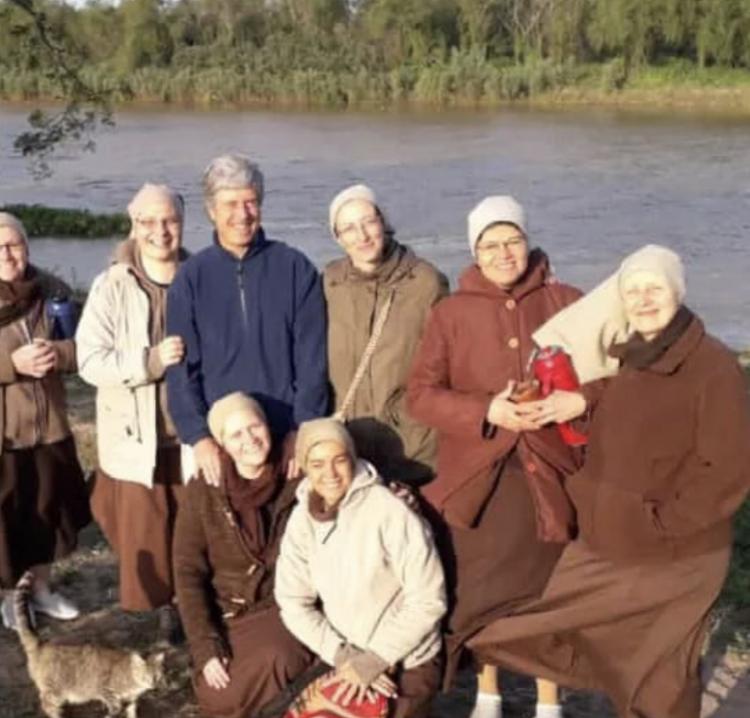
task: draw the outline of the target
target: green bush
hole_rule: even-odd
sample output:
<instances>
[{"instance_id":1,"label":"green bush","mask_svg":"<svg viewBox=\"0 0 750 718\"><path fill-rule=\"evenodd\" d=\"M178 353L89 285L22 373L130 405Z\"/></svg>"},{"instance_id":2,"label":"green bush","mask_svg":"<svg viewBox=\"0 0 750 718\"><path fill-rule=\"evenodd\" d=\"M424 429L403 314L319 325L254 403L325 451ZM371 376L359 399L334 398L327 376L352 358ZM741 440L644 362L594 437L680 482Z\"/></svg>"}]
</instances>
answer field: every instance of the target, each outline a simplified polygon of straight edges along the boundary
<instances>
[{"instance_id":1,"label":"green bush","mask_svg":"<svg viewBox=\"0 0 750 718\"><path fill-rule=\"evenodd\" d=\"M20 219L30 237L48 237L105 238L128 235L130 228L129 218L123 214L94 214L86 210L65 209L45 207L41 205L31 205L17 204L1 207L0 211L10 212Z\"/></svg>"}]
</instances>

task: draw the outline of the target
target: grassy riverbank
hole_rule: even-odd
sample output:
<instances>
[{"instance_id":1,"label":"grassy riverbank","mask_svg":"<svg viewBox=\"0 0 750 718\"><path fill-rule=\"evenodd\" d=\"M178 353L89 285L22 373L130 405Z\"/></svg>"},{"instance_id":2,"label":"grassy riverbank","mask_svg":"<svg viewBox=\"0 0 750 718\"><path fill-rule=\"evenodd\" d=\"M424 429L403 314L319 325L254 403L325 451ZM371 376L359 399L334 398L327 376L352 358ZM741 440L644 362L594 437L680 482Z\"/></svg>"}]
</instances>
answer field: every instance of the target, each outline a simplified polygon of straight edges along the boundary
<instances>
[{"instance_id":1,"label":"grassy riverbank","mask_svg":"<svg viewBox=\"0 0 750 718\"><path fill-rule=\"evenodd\" d=\"M30 237L81 238L110 238L114 236L126 236L130 229L130 221L127 215L118 213L108 214L98 214L83 210L48 207L36 204L32 205L16 204L0 207L0 211L10 212L20 219Z\"/></svg>"},{"instance_id":2,"label":"grassy riverbank","mask_svg":"<svg viewBox=\"0 0 750 718\"><path fill-rule=\"evenodd\" d=\"M82 74L86 82L98 91L109 92L117 105L140 103L205 107L284 107L389 109L415 107L490 108L516 103L548 105L585 104L616 106L646 106L650 108L692 108L750 114L750 71L740 69L698 68L689 63L679 61L628 71L623 61L617 59L601 64L555 63L549 60L531 61L521 65L489 61L480 54L454 52L445 58L422 65L407 64L388 70L326 66L299 68L266 67L263 71L247 61L222 67L146 67L133 71L125 80L104 67L88 68ZM56 89L49 77L36 71L8 70L0 73L0 98L12 101L47 101L56 97Z\"/></svg>"}]
</instances>

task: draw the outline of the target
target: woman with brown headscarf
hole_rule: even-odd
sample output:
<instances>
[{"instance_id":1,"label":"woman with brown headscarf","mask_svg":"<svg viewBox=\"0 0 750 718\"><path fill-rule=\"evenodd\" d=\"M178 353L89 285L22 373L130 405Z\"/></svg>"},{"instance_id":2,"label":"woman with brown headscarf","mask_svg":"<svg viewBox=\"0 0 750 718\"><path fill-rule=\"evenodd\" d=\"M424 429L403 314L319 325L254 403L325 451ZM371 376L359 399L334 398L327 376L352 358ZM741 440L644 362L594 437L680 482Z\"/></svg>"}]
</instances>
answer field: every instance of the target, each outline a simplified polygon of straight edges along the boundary
<instances>
[{"instance_id":1,"label":"woman with brown headscarf","mask_svg":"<svg viewBox=\"0 0 750 718\"><path fill-rule=\"evenodd\" d=\"M68 599L49 589L50 564L75 550L78 531L90 521L87 492L68 423L61 373L76 371L75 350L72 338L53 338L53 322L48 314L49 302L69 296L70 289L60 281L30 265L27 235L21 222L10 214L0 214L0 588L8 592L25 571L31 568L35 576L32 609L59 619L73 619L79 611ZM12 603L7 596L2 603L2 622L7 628L16 626Z\"/></svg>"}]
</instances>

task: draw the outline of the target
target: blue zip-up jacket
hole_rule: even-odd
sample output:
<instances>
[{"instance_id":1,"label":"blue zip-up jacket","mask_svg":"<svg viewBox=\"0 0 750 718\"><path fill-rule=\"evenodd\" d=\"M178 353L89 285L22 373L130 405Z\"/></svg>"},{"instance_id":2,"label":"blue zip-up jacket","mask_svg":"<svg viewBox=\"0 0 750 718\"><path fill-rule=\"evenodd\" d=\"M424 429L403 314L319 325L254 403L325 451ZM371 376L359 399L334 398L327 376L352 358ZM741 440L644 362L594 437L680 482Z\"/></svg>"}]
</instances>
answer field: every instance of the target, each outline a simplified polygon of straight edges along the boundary
<instances>
[{"instance_id":1,"label":"blue zip-up jacket","mask_svg":"<svg viewBox=\"0 0 750 718\"><path fill-rule=\"evenodd\" d=\"M229 393L240 390L252 395L264 406L273 436L278 440L303 421L326 415L328 407L326 340L326 313L320 277L312 263L300 252L280 242L267 240L261 228L244 258L239 259L221 247L217 242L188 259L180 268L167 294L166 335L180 335L186 344L185 360L167 370L168 402L170 413L182 442L191 445L210 434L206 418L211 403Z\"/></svg>"}]
</instances>

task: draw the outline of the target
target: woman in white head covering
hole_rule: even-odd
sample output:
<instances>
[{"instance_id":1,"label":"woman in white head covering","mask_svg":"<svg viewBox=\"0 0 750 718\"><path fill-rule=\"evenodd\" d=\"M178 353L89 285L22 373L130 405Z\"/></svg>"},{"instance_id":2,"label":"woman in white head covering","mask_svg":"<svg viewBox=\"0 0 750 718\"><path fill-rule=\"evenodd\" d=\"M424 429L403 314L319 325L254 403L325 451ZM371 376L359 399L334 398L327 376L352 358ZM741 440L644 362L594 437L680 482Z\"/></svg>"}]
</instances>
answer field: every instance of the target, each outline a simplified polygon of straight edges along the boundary
<instances>
[{"instance_id":1,"label":"woman in white head covering","mask_svg":"<svg viewBox=\"0 0 750 718\"><path fill-rule=\"evenodd\" d=\"M171 565L172 530L181 488L180 447L167 405L165 371L183 359L185 346L179 336L165 336L166 293L185 254L181 248L184 210L182 197L166 186L147 183L138 191L128 206L132 227L130 237L117 246L111 266L94 280L76 334L79 373L83 379L97 388L97 446L99 463L91 499L93 514L119 558L120 602L125 610L146 611L160 608L160 633L171 640L179 640L180 631L172 604L174 593Z\"/></svg>"},{"instance_id":2,"label":"woman in white head covering","mask_svg":"<svg viewBox=\"0 0 750 718\"><path fill-rule=\"evenodd\" d=\"M281 546L276 575L275 594L285 626L335 672L330 679L340 684L333 696L344 705L353 702L351 715L363 715L356 710L364 702L366 712L368 691L395 698L389 718L424 718L441 681L441 620L446 608L444 577L432 536L424 521L386 487L371 463L357 458L354 443L345 426L333 419L318 419L302 424L297 436L296 459L306 475L297 492L298 502L289 520Z\"/></svg>"},{"instance_id":3,"label":"woman in white head covering","mask_svg":"<svg viewBox=\"0 0 750 718\"><path fill-rule=\"evenodd\" d=\"M580 291L556 280L546 254L532 243L525 211L513 197L499 195L485 198L468 214L468 240L473 262L461 275L457 291L434 307L410 372L407 391L409 412L418 420L438 430L438 476L421 490L432 510L432 518L453 599L447 642L450 678L466 639L494 618L510 611L521 600L540 594L573 528L573 511L564 489L565 477L577 470L578 453L564 443L554 421L567 420L584 411L587 403L577 393L557 391L542 401L524 402L515 387L528 378L526 371L534 345L532 334L554 314L580 297ZM492 669L483 673L474 716L495 717L502 709ZM544 695L538 708L538 715L559 715L559 707Z\"/></svg>"},{"instance_id":4,"label":"woman in white head covering","mask_svg":"<svg viewBox=\"0 0 750 718\"><path fill-rule=\"evenodd\" d=\"M588 313L590 336L601 336L602 325L614 322L629 338L609 348L620 367L608 382L594 410L586 463L566 484L577 513L579 535L565 550L541 598L522 604L512 617L498 620L468 642L475 651L507 666L531 670L567 685L603 690L611 697L620 718L699 718L701 687L698 665L709 613L724 583L731 552L731 519L750 489L750 412L745 381L734 354L706 332L702 322L684 305L685 279L680 257L667 248L649 245L627 257L607 285L616 299L603 314L586 297L571 308L570 321L575 323ZM561 321L557 327L564 336L570 327Z\"/></svg>"},{"instance_id":5,"label":"woman in white head covering","mask_svg":"<svg viewBox=\"0 0 750 718\"><path fill-rule=\"evenodd\" d=\"M70 336L58 335L51 312L53 305L70 307L70 288L56 278L38 269L29 262L29 246L25 229L17 218L7 213L0 213L0 591L9 592L28 568L35 574L32 609L58 619L74 619L78 614L77 606L49 587L50 563L73 552L76 546L78 531L90 522L87 492L67 418L62 374L74 372L76 367L74 342ZM3 626L15 628L15 617L10 596L8 592L2 603Z\"/></svg>"},{"instance_id":6,"label":"woman in white head covering","mask_svg":"<svg viewBox=\"0 0 750 718\"><path fill-rule=\"evenodd\" d=\"M396 480L414 485L424 484L433 477L436 444L434 431L408 414L405 404L405 387L409 369L431 307L448 293L447 280L437 269L395 238L393 229L374 192L362 183L343 189L332 201L329 210L329 229L346 256L328 264L323 273L328 319L328 367L335 411L345 419L362 457L372 462L387 480Z\"/></svg>"}]
</instances>

